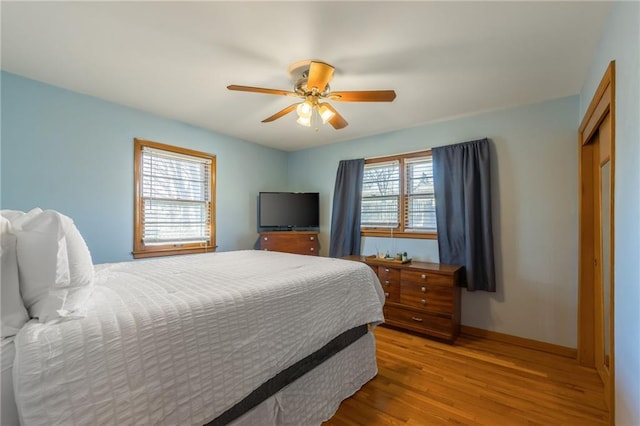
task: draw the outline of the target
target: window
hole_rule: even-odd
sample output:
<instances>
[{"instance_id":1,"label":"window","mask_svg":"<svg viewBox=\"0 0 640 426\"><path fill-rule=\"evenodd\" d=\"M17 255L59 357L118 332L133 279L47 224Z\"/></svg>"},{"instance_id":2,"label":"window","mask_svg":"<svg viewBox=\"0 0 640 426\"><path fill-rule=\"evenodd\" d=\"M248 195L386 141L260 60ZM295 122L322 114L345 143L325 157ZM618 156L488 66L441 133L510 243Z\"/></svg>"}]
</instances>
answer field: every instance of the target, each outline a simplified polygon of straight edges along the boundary
<instances>
[{"instance_id":1,"label":"window","mask_svg":"<svg viewBox=\"0 0 640 426\"><path fill-rule=\"evenodd\" d=\"M400 215L399 210L400 204L400 162L396 160L394 161L365 164L363 180L363 192L361 220L362 227L370 227L397 228L400 223Z\"/></svg>"},{"instance_id":2,"label":"window","mask_svg":"<svg viewBox=\"0 0 640 426\"><path fill-rule=\"evenodd\" d=\"M135 170L135 189L134 258L206 252L215 250L215 156L199 152L143 140L135 139L134 148Z\"/></svg>"},{"instance_id":3,"label":"window","mask_svg":"<svg viewBox=\"0 0 640 426\"><path fill-rule=\"evenodd\" d=\"M401 234L405 238L436 238L436 225L432 159L430 150L416 153L365 160L361 214L361 234L367 236L388 236Z\"/></svg>"}]
</instances>

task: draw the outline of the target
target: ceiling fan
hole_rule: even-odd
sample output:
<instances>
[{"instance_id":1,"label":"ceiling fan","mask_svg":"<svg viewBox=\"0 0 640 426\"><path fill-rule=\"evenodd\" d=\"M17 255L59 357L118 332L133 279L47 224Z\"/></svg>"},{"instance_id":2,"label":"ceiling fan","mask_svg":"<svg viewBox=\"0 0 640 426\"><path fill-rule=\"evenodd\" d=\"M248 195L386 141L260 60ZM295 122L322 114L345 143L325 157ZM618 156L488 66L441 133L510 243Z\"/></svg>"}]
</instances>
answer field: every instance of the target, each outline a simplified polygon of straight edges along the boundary
<instances>
[{"instance_id":1,"label":"ceiling fan","mask_svg":"<svg viewBox=\"0 0 640 426\"><path fill-rule=\"evenodd\" d=\"M332 105L320 100L327 100L343 102L392 102L396 96L395 91L391 90L361 91L346 91L334 92L330 90L329 81L333 78L334 67L324 62L315 60L304 60L291 65L288 70L294 84L294 90L290 91L255 87L234 85L226 86L229 90L250 92L288 96L300 98L304 100L293 104L272 115L261 122L272 122L291 112L295 109L298 115L297 123L307 127L313 126L317 129L316 125L320 118L325 123L329 123L337 130L345 127L349 124L336 110Z\"/></svg>"}]
</instances>

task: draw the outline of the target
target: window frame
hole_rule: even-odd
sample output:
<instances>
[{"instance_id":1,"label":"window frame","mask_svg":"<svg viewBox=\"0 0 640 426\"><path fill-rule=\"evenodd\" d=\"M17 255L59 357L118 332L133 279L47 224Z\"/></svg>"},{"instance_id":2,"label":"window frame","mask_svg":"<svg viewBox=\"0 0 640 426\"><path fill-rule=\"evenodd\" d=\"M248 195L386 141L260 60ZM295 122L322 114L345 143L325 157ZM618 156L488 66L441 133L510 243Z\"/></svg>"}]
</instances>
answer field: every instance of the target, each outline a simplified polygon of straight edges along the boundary
<instances>
[{"instance_id":1,"label":"window frame","mask_svg":"<svg viewBox=\"0 0 640 426\"><path fill-rule=\"evenodd\" d=\"M184 148L141 139L134 137L134 246L132 254L134 259L143 258L188 254L203 253L215 251L216 243L215 209L216 205L216 156L211 154ZM142 153L144 146L173 153L207 159L211 161L210 180L210 219L209 240L205 243L166 244L145 246L143 239L143 226L142 221L144 214L141 173L142 165Z\"/></svg>"},{"instance_id":2,"label":"window frame","mask_svg":"<svg viewBox=\"0 0 640 426\"><path fill-rule=\"evenodd\" d=\"M379 163L395 161L399 162L400 195L399 196L399 224L397 228L381 227L367 227L361 226L361 236L366 237L408 238L419 239L437 239L437 231L430 231L426 232L416 231L405 231L406 223L406 211L408 198L406 184L406 169L405 160L420 157L432 157L431 150L422 151L375 158L365 159L365 165Z\"/></svg>"}]
</instances>

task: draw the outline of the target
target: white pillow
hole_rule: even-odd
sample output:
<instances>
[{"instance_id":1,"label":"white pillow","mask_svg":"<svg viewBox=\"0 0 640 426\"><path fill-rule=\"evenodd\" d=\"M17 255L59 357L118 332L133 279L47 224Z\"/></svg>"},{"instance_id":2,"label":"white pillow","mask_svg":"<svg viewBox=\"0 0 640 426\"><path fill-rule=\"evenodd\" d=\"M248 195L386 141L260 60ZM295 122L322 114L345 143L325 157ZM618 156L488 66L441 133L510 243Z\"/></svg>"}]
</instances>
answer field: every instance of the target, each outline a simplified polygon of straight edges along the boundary
<instances>
[{"instance_id":1,"label":"white pillow","mask_svg":"<svg viewBox=\"0 0 640 426\"><path fill-rule=\"evenodd\" d=\"M70 218L54 210L46 210L22 224L22 230L17 233L17 251L21 294L31 318L38 318L41 323L60 317L82 317L86 315L86 304L93 289L94 270L90 253L80 233Z\"/></svg>"},{"instance_id":2,"label":"white pillow","mask_svg":"<svg viewBox=\"0 0 640 426\"><path fill-rule=\"evenodd\" d=\"M0 294L1 302L1 336L3 338L15 335L19 330L29 319L20 294L18 275L18 268L16 250L16 244L17 238L12 232L11 222L4 217L0 215L0 237L1 241L0 262L0 280L1 290Z\"/></svg>"},{"instance_id":3,"label":"white pillow","mask_svg":"<svg viewBox=\"0 0 640 426\"><path fill-rule=\"evenodd\" d=\"M8 219L11 223L14 232L22 229L22 224L31 219L39 214L43 211L41 208L34 208L26 213L21 211L15 210L1 210L0 215Z\"/></svg>"},{"instance_id":4,"label":"white pillow","mask_svg":"<svg viewBox=\"0 0 640 426\"><path fill-rule=\"evenodd\" d=\"M16 210L12 210L2 209L4 210L0 210L0 216L1 216L7 219L11 222L15 219L25 215L25 212Z\"/></svg>"}]
</instances>

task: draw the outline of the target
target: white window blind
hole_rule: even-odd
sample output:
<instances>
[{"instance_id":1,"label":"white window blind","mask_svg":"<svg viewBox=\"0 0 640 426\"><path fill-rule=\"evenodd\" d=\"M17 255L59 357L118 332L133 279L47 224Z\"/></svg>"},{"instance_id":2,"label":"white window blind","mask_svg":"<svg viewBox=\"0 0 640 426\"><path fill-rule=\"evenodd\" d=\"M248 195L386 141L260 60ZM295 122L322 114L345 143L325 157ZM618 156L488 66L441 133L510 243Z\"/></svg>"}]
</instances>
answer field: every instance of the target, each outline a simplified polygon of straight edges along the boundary
<instances>
[{"instance_id":1,"label":"white window blind","mask_svg":"<svg viewBox=\"0 0 640 426\"><path fill-rule=\"evenodd\" d=\"M141 179L140 177L142 204L142 240L146 246L155 245L195 243L206 243L210 241L211 207L211 159L181 154L145 146L142 150Z\"/></svg>"},{"instance_id":2,"label":"white window blind","mask_svg":"<svg viewBox=\"0 0 640 426\"><path fill-rule=\"evenodd\" d=\"M426 157L405 158L405 231L412 232L436 232L436 227L435 204L433 174L433 165L431 155Z\"/></svg>"},{"instance_id":3,"label":"white window blind","mask_svg":"<svg viewBox=\"0 0 640 426\"><path fill-rule=\"evenodd\" d=\"M437 232L432 156L430 151L423 151L366 160L364 168L361 216L361 227L362 235L369 236L393 236L389 232L389 227L399 234L404 234L404 238L434 238Z\"/></svg>"},{"instance_id":4,"label":"white window blind","mask_svg":"<svg viewBox=\"0 0 640 426\"><path fill-rule=\"evenodd\" d=\"M399 161L385 162L366 164L364 169L363 180L363 190L361 212L361 227L383 227L394 228L398 227L399 223L400 187L400 165Z\"/></svg>"}]
</instances>

